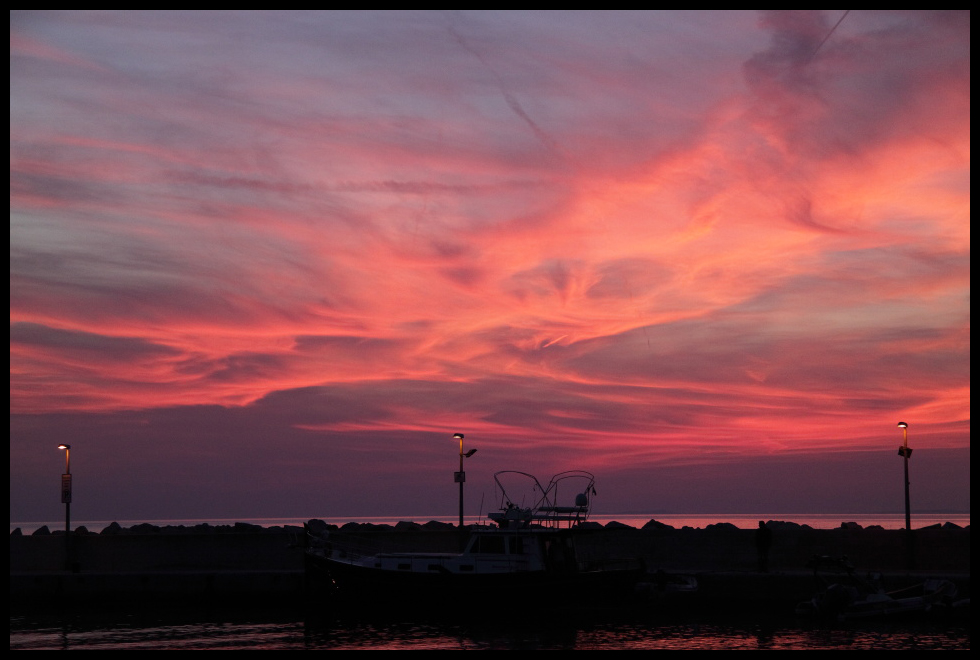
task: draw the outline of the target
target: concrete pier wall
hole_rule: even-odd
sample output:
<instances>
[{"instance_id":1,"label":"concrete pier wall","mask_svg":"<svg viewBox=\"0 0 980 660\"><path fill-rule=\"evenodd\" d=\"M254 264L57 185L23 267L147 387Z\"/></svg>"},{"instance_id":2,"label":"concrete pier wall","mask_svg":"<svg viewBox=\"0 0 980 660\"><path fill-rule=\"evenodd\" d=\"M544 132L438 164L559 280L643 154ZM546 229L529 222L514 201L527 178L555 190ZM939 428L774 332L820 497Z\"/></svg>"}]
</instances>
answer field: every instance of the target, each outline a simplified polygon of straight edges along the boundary
<instances>
[{"instance_id":1,"label":"concrete pier wall","mask_svg":"<svg viewBox=\"0 0 980 660\"><path fill-rule=\"evenodd\" d=\"M21 601L128 594L148 598L171 596L295 597L303 594L303 544L306 536L301 528L260 529L245 526L241 529L218 531L150 529L135 533L130 530L72 535L72 563L66 571L64 534L10 535L10 594L12 608ZM757 594L763 583L804 592L810 585L807 562L813 555L844 556L859 570L907 576L911 574L954 576L963 591L968 592L970 567L970 528L938 527L913 531L915 569L910 571L906 532L899 530L844 528L829 530L775 526L768 574L758 573L753 531L722 525L701 529L642 529L609 527L582 531L579 535L580 560L595 557L642 558L649 569L697 575L706 590L713 584L751 576ZM361 529L333 534L377 551L457 551L461 539L455 529Z\"/></svg>"},{"instance_id":2,"label":"concrete pier wall","mask_svg":"<svg viewBox=\"0 0 980 660\"><path fill-rule=\"evenodd\" d=\"M96 534L74 535L71 540L72 563L83 572L115 572L205 570L301 570L303 566L301 542L303 535L300 529L296 532L185 533L125 534L103 535ZM39 536L10 536L10 572L36 572L65 570L65 537L62 533Z\"/></svg>"},{"instance_id":3,"label":"concrete pier wall","mask_svg":"<svg viewBox=\"0 0 980 660\"><path fill-rule=\"evenodd\" d=\"M72 535L73 562L84 572L107 572L179 570L302 570L303 529L295 528L260 529L237 531L162 531L152 532ZM650 566L673 570L753 570L756 566L754 531L725 526L712 526L706 529L660 529L608 528L581 531L579 543L582 552L604 556L643 557ZM774 530L769 566L773 570L803 569L812 555L847 556L853 565L878 570L900 570L908 568L908 538L904 530L845 528L818 530L798 527ZM940 571L970 571L970 529L933 527L914 530L912 539L916 569ZM453 551L459 548L459 535L454 529L398 531L366 528L351 532L334 532L335 536L382 551ZM26 536L10 535L10 572L56 571L65 569L65 538L63 533Z\"/></svg>"},{"instance_id":4,"label":"concrete pier wall","mask_svg":"<svg viewBox=\"0 0 980 660\"><path fill-rule=\"evenodd\" d=\"M694 571L698 570L731 571L754 570L758 567L754 531L722 525L701 529L668 529L664 530L604 529L592 537L585 535L581 546L595 545L595 553L608 555L625 554L643 556L649 567L673 571ZM815 555L846 556L854 566L879 571L905 570L909 568L908 536L904 530L845 528L819 530L795 526L781 529L777 526L773 531L769 563L770 570L804 570L809 559ZM970 529L936 527L913 530L912 537L914 566L916 570L970 572Z\"/></svg>"}]
</instances>

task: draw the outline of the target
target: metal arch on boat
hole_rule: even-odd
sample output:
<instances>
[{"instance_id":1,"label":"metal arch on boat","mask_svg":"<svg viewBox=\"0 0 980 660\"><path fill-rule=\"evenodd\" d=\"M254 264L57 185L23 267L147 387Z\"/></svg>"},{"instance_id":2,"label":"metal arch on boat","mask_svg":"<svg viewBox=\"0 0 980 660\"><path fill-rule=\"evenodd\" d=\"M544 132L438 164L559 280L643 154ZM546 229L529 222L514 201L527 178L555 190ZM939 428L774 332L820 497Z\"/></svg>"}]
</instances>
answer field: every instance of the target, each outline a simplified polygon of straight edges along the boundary
<instances>
[{"instance_id":1,"label":"metal arch on boat","mask_svg":"<svg viewBox=\"0 0 980 660\"><path fill-rule=\"evenodd\" d=\"M641 558L579 557L575 528L588 519L595 490L595 477L589 472L574 470L556 474L544 487L535 476L519 471L501 471L493 476L501 493L500 510L488 516L496 525L472 526L465 549L460 553L424 552L385 552L359 547L344 535L310 534L306 556L308 574L323 578L345 599L365 599L371 602L416 600L422 597L443 602L499 597L503 590L517 589L561 602L621 603L639 593L645 572ZM514 475L530 481L533 497L532 506L522 506L513 490L508 492L503 482ZM571 484L576 483L570 504L563 504L560 498Z\"/></svg>"}]
</instances>

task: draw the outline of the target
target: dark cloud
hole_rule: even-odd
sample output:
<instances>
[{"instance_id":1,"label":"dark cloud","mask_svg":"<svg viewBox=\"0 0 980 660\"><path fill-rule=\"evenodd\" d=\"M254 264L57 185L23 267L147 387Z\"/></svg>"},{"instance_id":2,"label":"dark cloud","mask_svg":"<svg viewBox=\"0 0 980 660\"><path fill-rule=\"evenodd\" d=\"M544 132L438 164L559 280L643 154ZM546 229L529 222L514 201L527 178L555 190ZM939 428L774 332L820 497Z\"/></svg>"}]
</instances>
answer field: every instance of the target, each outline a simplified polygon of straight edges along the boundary
<instances>
[{"instance_id":1,"label":"dark cloud","mask_svg":"<svg viewBox=\"0 0 980 660\"><path fill-rule=\"evenodd\" d=\"M656 260L637 257L617 260L600 264L596 269L597 282L590 286L586 295L591 298L602 299L615 299L625 301L647 294L662 287L675 276L670 269Z\"/></svg>"},{"instance_id":2,"label":"dark cloud","mask_svg":"<svg viewBox=\"0 0 980 660\"><path fill-rule=\"evenodd\" d=\"M179 355L179 351L165 345L156 344L140 338L111 336L73 330L64 330L35 323L18 322L10 324L10 340L13 352L22 348L41 351L51 354L60 354L72 360L84 359L94 364L111 363L126 363L136 360L163 358L170 358Z\"/></svg>"},{"instance_id":3,"label":"dark cloud","mask_svg":"<svg viewBox=\"0 0 980 660\"><path fill-rule=\"evenodd\" d=\"M545 297L554 295L563 300L568 298L571 287L582 278L584 265L581 261L566 259L553 259L542 263L531 269L515 273L507 284L508 292L522 300L531 297Z\"/></svg>"}]
</instances>

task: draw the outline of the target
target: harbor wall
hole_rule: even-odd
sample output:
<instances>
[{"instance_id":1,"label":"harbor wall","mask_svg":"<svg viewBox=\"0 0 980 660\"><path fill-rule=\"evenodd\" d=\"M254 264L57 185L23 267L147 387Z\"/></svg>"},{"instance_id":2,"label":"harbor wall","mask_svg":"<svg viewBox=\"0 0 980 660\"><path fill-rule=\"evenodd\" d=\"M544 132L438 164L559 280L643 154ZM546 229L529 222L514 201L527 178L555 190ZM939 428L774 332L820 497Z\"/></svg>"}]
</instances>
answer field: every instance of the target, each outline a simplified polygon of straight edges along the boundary
<instances>
[{"instance_id":1,"label":"harbor wall","mask_svg":"<svg viewBox=\"0 0 980 660\"><path fill-rule=\"evenodd\" d=\"M269 528L241 525L228 528L190 529L156 528L146 525L126 530L117 527L102 533L72 534L70 566L65 565L65 534L10 535L10 595L12 608L23 602L78 597L134 595L142 598L168 596L296 597L303 594L304 529L297 527ZM794 585L803 592L810 587L808 561L815 555L846 557L858 570L897 575L933 575L953 578L968 594L971 530L948 525L914 530L914 566L910 566L906 531L852 526L829 530L818 530L791 524L774 524L768 574L759 573L753 531L722 524L703 529L635 528L614 525L577 532L580 558L642 558L648 570L695 574L704 586L736 576L750 576L758 594L762 584ZM412 523L397 528L362 525L333 531L336 540L359 544L369 551L408 551L453 552L460 548L459 531L450 527L426 529Z\"/></svg>"},{"instance_id":2,"label":"harbor wall","mask_svg":"<svg viewBox=\"0 0 980 660\"><path fill-rule=\"evenodd\" d=\"M852 565L866 570L897 571L909 569L933 571L970 572L970 529L950 526L917 529L911 533L912 561L910 566L909 545L910 538L905 530L889 530L851 526L820 530L789 524L769 524L773 532L768 565L771 571L804 570L812 556L847 557ZM673 571L751 571L759 567L754 531L723 524L701 529L603 529L591 539L586 534L580 546L594 545L596 554L614 555L618 553L642 556L649 568Z\"/></svg>"},{"instance_id":3,"label":"harbor wall","mask_svg":"<svg viewBox=\"0 0 980 660\"><path fill-rule=\"evenodd\" d=\"M75 571L252 570L302 570L305 535L302 527L263 528L251 525L206 529L143 526L113 532L72 534L71 545ZM677 571L716 570L754 570L757 565L754 531L723 524L700 529L649 528L641 529L615 525L579 531L579 548L587 555L629 558L642 557L649 567ZM769 565L771 570L804 569L812 555L847 556L853 565L871 570L901 570L909 567L908 538L906 531L848 526L828 530L774 523ZM364 545L366 550L450 552L459 549L459 534L455 528L425 529L413 523L400 530L387 526L360 525L333 531L336 538ZM947 525L914 530L912 536L916 570L970 572L971 529ZM64 571L65 567L65 536L63 532L25 536L10 534L10 572Z\"/></svg>"}]
</instances>

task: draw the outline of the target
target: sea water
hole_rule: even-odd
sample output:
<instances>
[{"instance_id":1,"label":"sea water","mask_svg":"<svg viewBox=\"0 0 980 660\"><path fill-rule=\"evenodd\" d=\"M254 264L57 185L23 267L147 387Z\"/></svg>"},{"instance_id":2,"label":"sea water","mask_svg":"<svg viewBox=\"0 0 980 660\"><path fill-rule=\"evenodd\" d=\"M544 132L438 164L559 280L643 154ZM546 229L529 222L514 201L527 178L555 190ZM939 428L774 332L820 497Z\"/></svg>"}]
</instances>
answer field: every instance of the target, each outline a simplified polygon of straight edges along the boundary
<instances>
[{"instance_id":1,"label":"sea water","mask_svg":"<svg viewBox=\"0 0 980 660\"><path fill-rule=\"evenodd\" d=\"M113 650L117 649L192 650L409 650L448 649L503 650L777 649L810 650L970 650L969 620L951 621L886 621L825 625L789 618L753 620L750 616L730 619L673 616L658 612L613 611L568 619L528 616L517 617L436 619L408 609L403 616L359 616L278 608L267 610L198 610L126 611L113 615L80 612L10 617L10 650Z\"/></svg>"}]
</instances>

